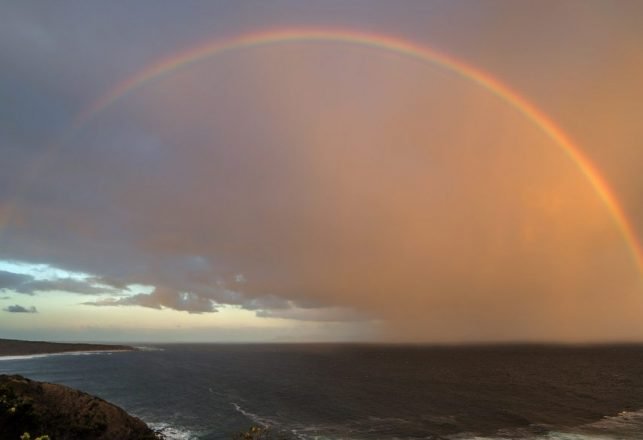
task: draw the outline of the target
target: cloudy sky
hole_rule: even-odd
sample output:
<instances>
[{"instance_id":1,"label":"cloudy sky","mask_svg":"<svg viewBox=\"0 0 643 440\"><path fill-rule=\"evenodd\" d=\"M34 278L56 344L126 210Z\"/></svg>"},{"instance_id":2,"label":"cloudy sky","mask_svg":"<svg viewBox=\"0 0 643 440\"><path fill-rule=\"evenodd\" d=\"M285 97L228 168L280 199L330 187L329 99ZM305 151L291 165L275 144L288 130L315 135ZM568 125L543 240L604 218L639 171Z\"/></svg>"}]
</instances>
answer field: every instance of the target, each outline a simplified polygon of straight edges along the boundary
<instances>
[{"instance_id":1,"label":"cloudy sky","mask_svg":"<svg viewBox=\"0 0 643 440\"><path fill-rule=\"evenodd\" d=\"M244 2L64 1L0 3L0 337L60 340L143 341L404 341L414 342L643 340L643 281L636 255L643 232L643 26L643 3L636 1L453 2L449 1L248 1ZM632 233L625 236L614 213L572 157L526 113L483 86L440 65L375 45L296 39L234 49L178 66L144 82L85 118L112 89L160 62L213 42L290 29L366 34L402 41L471 65L521 96L562 128L606 184Z\"/></svg>"}]
</instances>

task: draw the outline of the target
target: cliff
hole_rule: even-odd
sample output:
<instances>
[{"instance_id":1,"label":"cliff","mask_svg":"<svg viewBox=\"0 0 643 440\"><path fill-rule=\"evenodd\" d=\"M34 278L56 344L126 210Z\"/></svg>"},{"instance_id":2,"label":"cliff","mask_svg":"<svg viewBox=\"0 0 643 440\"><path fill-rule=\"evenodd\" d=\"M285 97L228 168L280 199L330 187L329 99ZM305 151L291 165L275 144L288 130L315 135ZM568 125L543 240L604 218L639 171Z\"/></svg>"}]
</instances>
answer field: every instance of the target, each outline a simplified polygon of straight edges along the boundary
<instances>
[{"instance_id":1,"label":"cliff","mask_svg":"<svg viewBox=\"0 0 643 440\"><path fill-rule=\"evenodd\" d=\"M68 352L99 351L129 351L134 350L131 346L117 345L93 344L82 344L58 343L35 341L28 341L5 339L0 339L0 356L6 356L59 353Z\"/></svg>"},{"instance_id":2,"label":"cliff","mask_svg":"<svg viewBox=\"0 0 643 440\"><path fill-rule=\"evenodd\" d=\"M52 440L156 440L162 438L139 419L129 415L122 409L101 399L61 385L33 381L18 375L0 375L0 437L4 440L19 440L26 431L30 434L31 439L47 434Z\"/></svg>"}]
</instances>

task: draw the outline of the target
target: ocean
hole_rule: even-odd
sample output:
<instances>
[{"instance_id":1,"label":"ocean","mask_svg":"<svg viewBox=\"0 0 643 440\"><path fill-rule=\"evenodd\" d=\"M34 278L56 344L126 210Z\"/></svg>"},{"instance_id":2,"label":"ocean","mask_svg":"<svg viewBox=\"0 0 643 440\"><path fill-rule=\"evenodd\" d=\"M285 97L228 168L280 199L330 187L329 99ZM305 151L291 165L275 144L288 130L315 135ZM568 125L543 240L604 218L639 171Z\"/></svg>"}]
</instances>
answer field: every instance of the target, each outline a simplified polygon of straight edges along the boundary
<instances>
[{"instance_id":1,"label":"ocean","mask_svg":"<svg viewBox=\"0 0 643 440\"><path fill-rule=\"evenodd\" d=\"M643 439L643 345L597 346L432 346L321 344L264 345L184 344L155 346L134 352L50 355L0 360L0 373L23 375L32 379L68 385L115 403L173 439L229 440L232 435L253 425L269 426L274 434L287 439L440 439L464 440L517 439L552 440Z\"/></svg>"}]
</instances>

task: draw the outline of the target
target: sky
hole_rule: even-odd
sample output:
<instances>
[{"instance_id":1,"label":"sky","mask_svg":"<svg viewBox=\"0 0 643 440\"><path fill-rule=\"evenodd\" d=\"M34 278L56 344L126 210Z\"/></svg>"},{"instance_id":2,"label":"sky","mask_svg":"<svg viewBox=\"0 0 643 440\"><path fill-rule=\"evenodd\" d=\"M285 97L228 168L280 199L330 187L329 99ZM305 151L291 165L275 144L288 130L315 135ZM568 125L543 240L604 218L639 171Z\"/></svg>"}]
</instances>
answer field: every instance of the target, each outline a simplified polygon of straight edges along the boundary
<instances>
[{"instance_id":1,"label":"sky","mask_svg":"<svg viewBox=\"0 0 643 440\"><path fill-rule=\"evenodd\" d=\"M173 342L306 342L331 341L439 343L529 341L562 342L643 341L643 273L640 260L643 237L643 68L643 3L636 1L333 1L64 1L0 3L0 338L78 341ZM229 42L282 32L292 37L241 45ZM227 47L182 63L198 47ZM327 36L313 40L302 36L313 31Z\"/></svg>"}]
</instances>

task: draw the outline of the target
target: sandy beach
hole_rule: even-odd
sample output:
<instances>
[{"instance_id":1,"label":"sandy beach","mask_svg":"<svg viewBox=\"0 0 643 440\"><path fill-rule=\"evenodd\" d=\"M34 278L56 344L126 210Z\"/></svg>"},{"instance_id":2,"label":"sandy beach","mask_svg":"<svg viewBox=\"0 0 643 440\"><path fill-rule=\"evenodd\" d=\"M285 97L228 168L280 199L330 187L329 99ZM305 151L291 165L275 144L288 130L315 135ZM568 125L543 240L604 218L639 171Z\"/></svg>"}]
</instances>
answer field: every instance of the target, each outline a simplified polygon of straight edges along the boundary
<instances>
[{"instance_id":1,"label":"sandy beach","mask_svg":"<svg viewBox=\"0 0 643 440\"><path fill-rule=\"evenodd\" d=\"M105 351L131 351L135 349L131 346L119 345L95 344L73 343L57 343L38 341L26 341L20 340L0 339L0 356L22 356L74 352Z\"/></svg>"}]
</instances>

